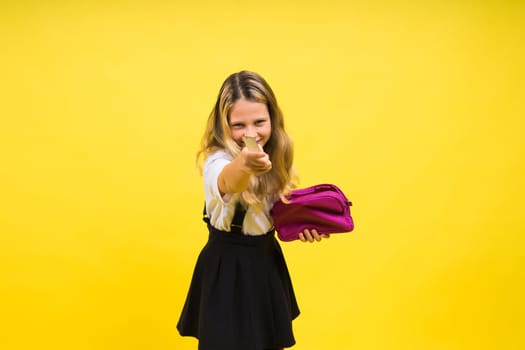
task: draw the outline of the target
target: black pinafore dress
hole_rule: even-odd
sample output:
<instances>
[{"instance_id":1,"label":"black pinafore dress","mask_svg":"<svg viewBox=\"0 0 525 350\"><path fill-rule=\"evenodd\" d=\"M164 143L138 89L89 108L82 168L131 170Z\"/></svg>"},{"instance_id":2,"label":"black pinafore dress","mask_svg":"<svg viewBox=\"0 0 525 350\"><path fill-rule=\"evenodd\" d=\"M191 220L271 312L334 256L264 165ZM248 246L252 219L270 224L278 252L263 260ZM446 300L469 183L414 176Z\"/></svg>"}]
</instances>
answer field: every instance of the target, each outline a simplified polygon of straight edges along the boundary
<instances>
[{"instance_id":1,"label":"black pinafore dress","mask_svg":"<svg viewBox=\"0 0 525 350\"><path fill-rule=\"evenodd\" d=\"M196 264L188 293L177 327L181 336L193 336L199 340L199 350L260 350L289 347L295 344L292 328L292 321L300 314L286 263L281 249L273 230L261 236L244 235L241 230L245 212L238 204L232 223L231 233L215 229L204 215L209 231L209 239L199 256Z\"/></svg>"}]
</instances>

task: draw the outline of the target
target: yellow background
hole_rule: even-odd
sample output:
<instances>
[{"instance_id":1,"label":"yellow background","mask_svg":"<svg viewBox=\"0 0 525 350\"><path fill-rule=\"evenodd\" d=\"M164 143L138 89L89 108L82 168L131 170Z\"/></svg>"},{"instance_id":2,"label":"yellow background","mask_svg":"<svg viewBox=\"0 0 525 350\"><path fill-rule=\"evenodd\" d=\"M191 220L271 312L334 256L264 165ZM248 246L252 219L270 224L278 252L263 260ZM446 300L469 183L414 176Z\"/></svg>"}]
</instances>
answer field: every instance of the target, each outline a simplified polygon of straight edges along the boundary
<instances>
[{"instance_id":1,"label":"yellow background","mask_svg":"<svg viewBox=\"0 0 525 350\"><path fill-rule=\"evenodd\" d=\"M353 201L356 230L351 234L335 235L320 244L282 243L303 314L294 322L298 350L401 349L521 349L525 348L524 221L524 37L525 9L522 1L298 1L222 2L216 1L132 1L25 1L0 4L0 349L196 350L196 340L179 337L175 327L198 253L208 237L200 217L204 194L193 160L207 118L221 83L230 73L247 68L261 73L273 87L284 111L287 127L296 144L296 164L303 186L324 182L337 183Z\"/></svg>"}]
</instances>

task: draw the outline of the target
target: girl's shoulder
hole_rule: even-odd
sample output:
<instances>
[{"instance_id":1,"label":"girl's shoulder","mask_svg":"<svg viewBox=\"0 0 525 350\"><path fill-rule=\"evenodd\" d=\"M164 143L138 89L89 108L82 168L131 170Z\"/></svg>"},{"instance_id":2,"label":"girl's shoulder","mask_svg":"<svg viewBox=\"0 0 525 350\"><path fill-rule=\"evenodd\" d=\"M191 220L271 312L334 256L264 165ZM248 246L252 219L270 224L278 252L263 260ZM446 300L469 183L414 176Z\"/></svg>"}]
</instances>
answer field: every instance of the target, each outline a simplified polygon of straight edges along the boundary
<instances>
[{"instance_id":1,"label":"girl's shoulder","mask_svg":"<svg viewBox=\"0 0 525 350\"><path fill-rule=\"evenodd\" d=\"M216 160L221 159L230 161L233 160L233 157L226 152L226 151L222 149L219 149L212 152L207 156L205 160L205 164L208 164Z\"/></svg>"}]
</instances>

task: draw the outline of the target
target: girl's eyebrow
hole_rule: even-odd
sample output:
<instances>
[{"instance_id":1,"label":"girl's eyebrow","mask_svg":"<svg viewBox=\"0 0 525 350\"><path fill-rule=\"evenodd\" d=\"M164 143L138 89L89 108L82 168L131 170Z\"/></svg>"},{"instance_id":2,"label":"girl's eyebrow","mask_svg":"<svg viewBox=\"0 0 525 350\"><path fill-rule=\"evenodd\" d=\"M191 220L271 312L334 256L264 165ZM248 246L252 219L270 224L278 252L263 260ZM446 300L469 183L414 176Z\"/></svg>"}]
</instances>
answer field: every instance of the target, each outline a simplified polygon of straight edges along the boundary
<instances>
[{"instance_id":1,"label":"girl's eyebrow","mask_svg":"<svg viewBox=\"0 0 525 350\"><path fill-rule=\"evenodd\" d=\"M245 124L242 122L234 122L229 124L232 126L241 126Z\"/></svg>"}]
</instances>

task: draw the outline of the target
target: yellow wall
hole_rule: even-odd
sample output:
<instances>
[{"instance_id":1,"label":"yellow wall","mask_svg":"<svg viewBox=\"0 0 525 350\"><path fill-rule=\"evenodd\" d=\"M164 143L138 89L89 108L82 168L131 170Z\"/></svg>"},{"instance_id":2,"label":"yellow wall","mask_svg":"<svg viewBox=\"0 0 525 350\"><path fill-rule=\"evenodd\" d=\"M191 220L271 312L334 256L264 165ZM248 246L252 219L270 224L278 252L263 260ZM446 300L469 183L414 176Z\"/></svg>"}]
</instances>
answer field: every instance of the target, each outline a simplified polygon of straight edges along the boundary
<instances>
[{"instance_id":1,"label":"yellow wall","mask_svg":"<svg viewBox=\"0 0 525 350\"><path fill-rule=\"evenodd\" d=\"M200 178L194 167L194 156L207 117L223 79L235 70L248 69L262 73L273 87L284 110L288 129L296 141L296 163L303 186L324 182L336 183L351 197L357 228L352 234L334 236L321 244L283 243L302 311L295 325L297 350L400 349L524 349L524 180L524 36L525 8L521 1L424 2L302 1L239 2L145 1L130 2L25 1L0 4L0 284L0 349L196 350L196 340L179 337L175 329L195 260L207 237L200 215L203 199Z\"/></svg>"}]
</instances>

